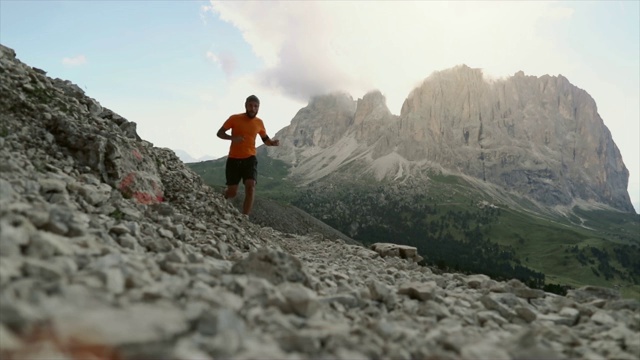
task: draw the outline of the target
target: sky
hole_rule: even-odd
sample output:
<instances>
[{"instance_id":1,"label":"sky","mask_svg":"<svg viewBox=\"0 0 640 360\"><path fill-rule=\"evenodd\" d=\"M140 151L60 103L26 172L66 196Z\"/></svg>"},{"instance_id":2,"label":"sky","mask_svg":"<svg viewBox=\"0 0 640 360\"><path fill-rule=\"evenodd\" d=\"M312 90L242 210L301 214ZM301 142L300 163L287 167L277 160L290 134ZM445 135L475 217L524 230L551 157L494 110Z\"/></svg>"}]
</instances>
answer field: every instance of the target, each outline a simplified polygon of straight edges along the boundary
<instances>
[{"instance_id":1,"label":"sky","mask_svg":"<svg viewBox=\"0 0 640 360\"><path fill-rule=\"evenodd\" d=\"M60 1L0 0L0 43L15 50L20 61L47 71L49 76L73 81L101 104L137 124L138 134L156 146L185 151L194 158L226 156L229 144L214 135L230 114L243 112L244 98L255 93L261 100L260 114L271 136L290 123L297 111L306 105L310 96L336 91L348 92L355 99L376 88L386 96L389 109L397 115L408 93L432 73L462 64L481 69L489 79L509 76L521 70L528 75L562 75L594 97L604 123L608 127L630 173L628 191L637 213L640 209L640 1L561 1L557 2L491 1L315 1L117 1Z\"/></svg>"}]
</instances>

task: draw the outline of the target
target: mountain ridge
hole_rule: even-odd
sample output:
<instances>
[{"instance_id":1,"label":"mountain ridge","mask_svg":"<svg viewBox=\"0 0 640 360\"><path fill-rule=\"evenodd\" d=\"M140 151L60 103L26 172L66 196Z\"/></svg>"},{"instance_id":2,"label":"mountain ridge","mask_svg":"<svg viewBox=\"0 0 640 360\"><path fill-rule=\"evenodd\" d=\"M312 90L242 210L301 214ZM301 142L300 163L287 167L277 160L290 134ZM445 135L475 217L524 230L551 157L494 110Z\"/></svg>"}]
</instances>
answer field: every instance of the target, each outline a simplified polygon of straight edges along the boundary
<instances>
[{"instance_id":1,"label":"mountain ridge","mask_svg":"<svg viewBox=\"0 0 640 360\"><path fill-rule=\"evenodd\" d=\"M626 212L635 212L627 191L628 171L606 125L598 114L595 102L585 91L574 86L563 76L527 76L520 72L505 80L485 81L480 70L461 66L432 74L410 93L399 116L390 113L380 92L372 91L356 101L345 93L333 93L312 98L308 106L300 110L289 125L276 134L283 142L279 149L269 150L269 155L292 164L292 176L300 176L307 183L317 180L344 165L359 160L371 168L376 178L411 174L411 168L441 167L449 171L473 176L518 192L551 207L558 205L570 206L575 199L599 202Z\"/></svg>"}]
</instances>

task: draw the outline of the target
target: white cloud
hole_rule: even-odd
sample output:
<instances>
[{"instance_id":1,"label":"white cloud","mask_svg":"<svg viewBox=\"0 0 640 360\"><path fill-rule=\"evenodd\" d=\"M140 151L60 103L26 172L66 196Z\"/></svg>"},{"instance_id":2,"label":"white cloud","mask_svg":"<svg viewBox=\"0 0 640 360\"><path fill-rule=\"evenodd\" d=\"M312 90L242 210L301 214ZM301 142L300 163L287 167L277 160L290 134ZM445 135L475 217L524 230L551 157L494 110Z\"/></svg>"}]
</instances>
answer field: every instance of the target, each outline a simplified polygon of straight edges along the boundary
<instances>
[{"instance_id":1,"label":"white cloud","mask_svg":"<svg viewBox=\"0 0 640 360\"><path fill-rule=\"evenodd\" d=\"M199 15L202 22L202 23L206 25L207 23L207 13L212 12L213 10L211 6L207 5L202 5L200 9L201 10Z\"/></svg>"},{"instance_id":2,"label":"white cloud","mask_svg":"<svg viewBox=\"0 0 640 360\"><path fill-rule=\"evenodd\" d=\"M62 60L62 64L69 66L79 66L85 64L87 61L85 55L78 55L74 57L64 57Z\"/></svg>"},{"instance_id":3,"label":"white cloud","mask_svg":"<svg viewBox=\"0 0 640 360\"><path fill-rule=\"evenodd\" d=\"M220 64L220 61L217 55L210 51L207 51L205 55L207 59L215 63Z\"/></svg>"},{"instance_id":4,"label":"white cloud","mask_svg":"<svg viewBox=\"0 0 640 360\"><path fill-rule=\"evenodd\" d=\"M298 99L307 99L312 95L337 90L349 91L356 98L374 88L380 89L387 97L391 111L397 113L404 99L416 84L433 72L464 63L470 66L483 68L487 73L496 76L510 75L523 68L528 74L556 73L565 71L569 63L558 66L551 32L545 35L537 28L571 16L571 9L544 2L308 2L224 2L212 1L210 10L239 29L256 54L267 66L259 75L263 83L279 87L287 94Z\"/></svg>"},{"instance_id":5,"label":"white cloud","mask_svg":"<svg viewBox=\"0 0 640 360\"><path fill-rule=\"evenodd\" d=\"M215 54L215 53L211 51L207 51L205 55L207 59L217 64L223 71L227 77L232 76L236 68L237 62L235 56L231 53L227 52L223 52L219 54Z\"/></svg>"},{"instance_id":6,"label":"white cloud","mask_svg":"<svg viewBox=\"0 0 640 360\"><path fill-rule=\"evenodd\" d=\"M546 17L550 19L557 20L565 20L570 19L573 15L575 11L574 9L567 7L556 7L549 9L550 10L546 13Z\"/></svg>"}]
</instances>

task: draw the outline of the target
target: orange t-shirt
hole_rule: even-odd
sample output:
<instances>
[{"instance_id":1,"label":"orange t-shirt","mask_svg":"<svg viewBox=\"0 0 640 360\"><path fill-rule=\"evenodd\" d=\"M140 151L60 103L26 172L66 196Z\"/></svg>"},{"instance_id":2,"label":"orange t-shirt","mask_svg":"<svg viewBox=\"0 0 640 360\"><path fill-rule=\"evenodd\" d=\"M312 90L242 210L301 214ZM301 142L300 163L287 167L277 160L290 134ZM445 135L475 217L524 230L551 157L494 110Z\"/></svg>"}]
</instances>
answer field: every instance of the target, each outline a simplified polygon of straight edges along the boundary
<instances>
[{"instance_id":1,"label":"orange t-shirt","mask_svg":"<svg viewBox=\"0 0 640 360\"><path fill-rule=\"evenodd\" d=\"M250 118L244 113L230 116L223 125L224 130L232 129L231 136L242 136L245 141L234 143L233 141L230 146L229 158L241 159L256 155L255 139L258 134L263 138L263 137L267 136L263 122L259 117Z\"/></svg>"}]
</instances>

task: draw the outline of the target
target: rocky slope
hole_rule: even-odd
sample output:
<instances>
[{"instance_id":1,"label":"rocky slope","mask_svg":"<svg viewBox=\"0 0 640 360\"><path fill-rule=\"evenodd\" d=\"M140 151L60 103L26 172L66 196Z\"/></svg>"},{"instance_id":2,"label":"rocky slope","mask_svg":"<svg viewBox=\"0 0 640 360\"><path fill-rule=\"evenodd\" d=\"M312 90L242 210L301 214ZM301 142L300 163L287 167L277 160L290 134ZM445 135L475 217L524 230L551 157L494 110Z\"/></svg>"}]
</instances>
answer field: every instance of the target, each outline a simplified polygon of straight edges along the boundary
<instances>
[{"instance_id":1,"label":"rocky slope","mask_svg":"<svg viewBox=\"0 0 640 360\"><path fill-rule=\"evenodd\" d=\"M626 212L634 212L627 190L629 176L619 151L598 113L595 102L587 92L574 86L564 76L525 76L522 71L507 79L490 82L484 79L481 70L460 66L455 68L435 73L428 78L407 97L399 117L391 115L380 92L372 92L355 101L345 94L331 94L315 98L295 116L290 125L275 135L282 140L283 147L269 151L272 156L294 165L292 175L307 184L358 163L362 176L396 180L418 175L424 168L433 168L451 173L467 175L518 193L547 206L570 206L578 201L602 204Z\"/></svg>"},{"instance_id":2,"label":"rocky slope","mask_svg":"<svg viewBox=\"0 0 640 360\"><path fill-rule=\"evenodd\" d=\"M137 137L134 124L106 109L69 82L48 78L44 72L20 63L12 50L0 45L0 356L4 359L208 359L233 357L238 359L479 358L509 359L532 358L635 359L640 350L640 303L621 299L614 290L590 287L574 290L566 298L531 289L516 281L496 282L483 275L438 274L407 259L381 255L375 251L318 236L288 234L250 224L228 203L210 189L169 150L157 148Z\"/></svg>"},{"instance_id":3,"label":"rocky slope","mask_svg":"<svg viewBox=\"0 0 640 360\"><path fill-rule=\"evenodd\" d=\"M260 226L272 228L281 232L302 235L314 235L332 239L339 239L350 245L363 245L337 230L320 221L304 211L294 206L257 195L254 201L254 204L249 221ZM231 201L238 211L242 211L244 196L241 194Z\"/></svg>"}]
</instances>

